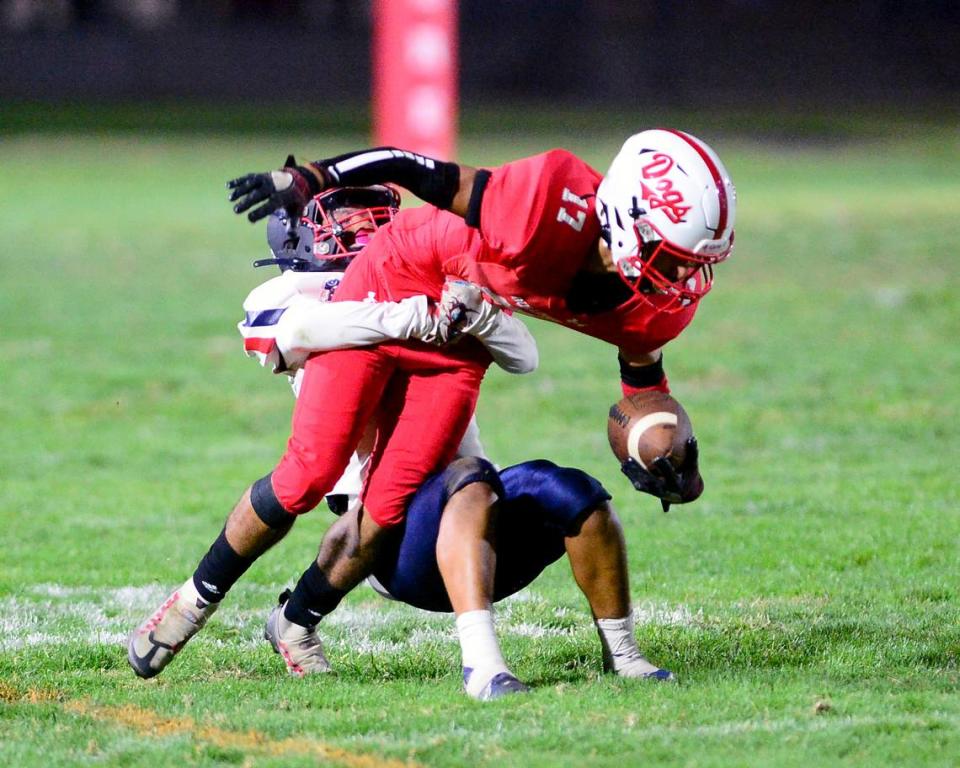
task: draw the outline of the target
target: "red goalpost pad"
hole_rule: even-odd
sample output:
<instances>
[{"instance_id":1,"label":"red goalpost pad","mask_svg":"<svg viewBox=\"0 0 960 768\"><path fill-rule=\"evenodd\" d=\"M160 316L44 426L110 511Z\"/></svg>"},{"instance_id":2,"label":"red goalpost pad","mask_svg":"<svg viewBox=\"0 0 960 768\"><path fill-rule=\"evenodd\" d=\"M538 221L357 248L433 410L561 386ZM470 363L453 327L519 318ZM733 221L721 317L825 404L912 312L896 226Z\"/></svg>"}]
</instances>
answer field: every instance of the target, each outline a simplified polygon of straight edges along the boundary
<instances>
[{"instance_id":1,"label":"red goalpost pad","mask_svg":"<svg viewBox=\"0 0 960 768\"><path fill-rule=\"evenodd\" d=\"M457 0L373 0L373 124L374 142L378 145L390 145L446 160L454 159L456 139L458 86Z\"/></svg>"}]
</instances>

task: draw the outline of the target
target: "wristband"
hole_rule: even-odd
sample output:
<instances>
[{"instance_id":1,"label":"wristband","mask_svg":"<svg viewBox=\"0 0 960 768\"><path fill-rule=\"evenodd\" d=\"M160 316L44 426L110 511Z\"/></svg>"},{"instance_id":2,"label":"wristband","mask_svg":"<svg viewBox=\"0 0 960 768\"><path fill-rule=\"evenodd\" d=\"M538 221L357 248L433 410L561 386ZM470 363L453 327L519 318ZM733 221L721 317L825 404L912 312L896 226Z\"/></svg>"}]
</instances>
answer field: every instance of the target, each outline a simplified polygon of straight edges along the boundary
<instances>
[{"instance_id":1,"label":"wristband","mask_svg":"<svg viewBox=\"0 0 960 768\"><path fill-rule=\"evenodd\" d=\"M631 366L622 356L618 355L622 390L626 397L644 391L656 390L669 393L669 384L663 368L663 355L654 363L642 367Z\"/></svg>"},{"instance_id":2,"label":"wristband","mask_svg":"<svg viewBox=\"0 0 960 768\"><path fill-rule=\"evenodd\" d=\"M465 217L465 222L468 226L480 229L480 224L481 204L486 187L492 174L489 170L482 169L477 171L475 177L471 192Z\"/></svg>"},{"instance_id":3,"label":"wristband","mask_svg":"<svg viewBox=\"0 0 960 768\"><path fill-rule=\"evenodd\" d=\"M308 186L311 198L315 196L328 186L327 181L328 177L323 168L317 166L311 163L309 167L299 166L294 166L297 171L304 177ZM318 177L318 172L323 179L323 184Z\"/></svg>"}]
</instances>

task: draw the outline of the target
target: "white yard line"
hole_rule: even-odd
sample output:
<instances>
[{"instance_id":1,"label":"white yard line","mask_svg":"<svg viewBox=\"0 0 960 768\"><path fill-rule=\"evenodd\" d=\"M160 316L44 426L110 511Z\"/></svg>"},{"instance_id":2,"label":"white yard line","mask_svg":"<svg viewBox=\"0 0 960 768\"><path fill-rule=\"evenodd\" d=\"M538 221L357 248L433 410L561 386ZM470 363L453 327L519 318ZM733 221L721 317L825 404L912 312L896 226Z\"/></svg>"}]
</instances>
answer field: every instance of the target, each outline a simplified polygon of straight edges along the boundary
<instances>
[{"instance_id":1,"label":"white yard line","mask_svg":"<svg viewBox=\"0 0 960 768\"><path fill-rule=\"evenodd\" d=\"M16 596L0 598L0 652L27 647L54 646L75 643L90 645L122 645L131 629L152 611L168 595L170 588L157 585L116 587L66 586L49 583L29 586ZM354 651L375 653L398 652L418 645L457 643L451 615L425 612L394 602L379 599L339 608L321 624L320 633L326 640L348 634ZM592 629L587 612L552 606L536 591L527 590L496 605L498 629L502 636L534 637L569 637ZM213 620L240 632L239 643L246 648L262 644L262 623L279 590L274 587L240 584ZM703 617L683 606L639 602L635 610L637 624L688 626L702 623ZM411 627L404 640L387 640L381 636L400 623ZM530 614L550 616L548 620L535 621ZM375 593L364 585L366 597Z\"/></svg>"}]
</instances>

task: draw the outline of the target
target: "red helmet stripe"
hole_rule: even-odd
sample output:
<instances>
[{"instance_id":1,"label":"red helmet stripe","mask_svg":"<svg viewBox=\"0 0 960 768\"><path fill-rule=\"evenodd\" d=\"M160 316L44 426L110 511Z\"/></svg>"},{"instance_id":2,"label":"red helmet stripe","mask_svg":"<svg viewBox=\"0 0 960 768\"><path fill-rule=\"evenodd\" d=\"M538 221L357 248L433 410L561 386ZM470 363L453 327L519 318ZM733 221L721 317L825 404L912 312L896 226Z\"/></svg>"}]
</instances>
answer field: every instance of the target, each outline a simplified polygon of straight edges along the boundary
<instances>
[{"instance_id":1,"label":"red helmet stripe","mask_svg":"<svg viewBox=\"0 0 960 768\"><path fill-rule=\"evenodd\" d=\"M699 143L689 135L675 129L662 129L679 137L695 149L706 165L719 191L719 219L718 226L715 232L718 237L723 233L726 227L728 215L728 204L726 188L719 170L711 157Z\"/></svg>"}]
</instances>

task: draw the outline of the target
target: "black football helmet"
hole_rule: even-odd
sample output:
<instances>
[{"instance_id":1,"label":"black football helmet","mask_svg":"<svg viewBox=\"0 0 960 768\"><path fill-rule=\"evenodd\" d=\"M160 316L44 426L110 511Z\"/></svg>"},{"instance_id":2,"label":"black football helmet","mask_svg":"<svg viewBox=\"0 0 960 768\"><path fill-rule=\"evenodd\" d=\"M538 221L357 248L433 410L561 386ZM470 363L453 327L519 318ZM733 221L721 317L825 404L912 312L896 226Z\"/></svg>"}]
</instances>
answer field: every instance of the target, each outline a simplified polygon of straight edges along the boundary
<instances>
[{"instance_id":1,"label":"black football helmet","mask_svg":"<svg viewBox=\"0 0 960 768\"><path fill-rule=\"evenodd\" d=\"M390 186L375 185L367 187L338 187L325 190L313 198L306 206L297 227L291 227L287 214L283 209L278 209L268 218L267 239L274 258L255 261L253 266L278 265L281 270L334 272L344 270L357 253L364 248L373 234L379 227L393 219L400 206L400 194Z\"/></svg>"}]
</instances>

